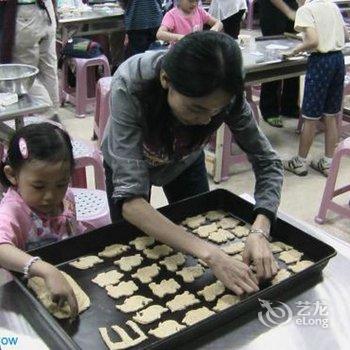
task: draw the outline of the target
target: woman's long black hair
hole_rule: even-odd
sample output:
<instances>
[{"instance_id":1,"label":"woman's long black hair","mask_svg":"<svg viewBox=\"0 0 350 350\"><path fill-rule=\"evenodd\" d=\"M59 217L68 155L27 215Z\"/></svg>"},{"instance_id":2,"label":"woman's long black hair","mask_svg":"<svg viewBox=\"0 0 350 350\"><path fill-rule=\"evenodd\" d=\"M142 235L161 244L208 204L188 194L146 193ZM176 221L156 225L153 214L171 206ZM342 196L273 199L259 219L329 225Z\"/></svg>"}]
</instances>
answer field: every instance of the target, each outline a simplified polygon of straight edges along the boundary
<instances>
[{"instance_id":1,"label":"woman's long black hair","mask_svg":"<svg viewBox=\"0 0 350 350\"><path fill-rule=\"evenodd\" d=\"M166 145L167 151L171 151L172 140L169 126L171 122L168 116L172 115L167 100L167 90L163 89L160 82L160 70L165 71L173 88L180 93L188 97L203 97L220 89L235 97L235 104L234 109L239 110L243 104L244 84L244 79L241 54L238 44L228 35L211 31L204 31L189 34L171 48L156 68L156 77L152 80L143 83L136 94L140 100L147 124L145 136L145 141L153 144ZM190 126L193 130L193 144L200 144L208 135L208 128L201 126Z\"/></svg>"}]
</instances>

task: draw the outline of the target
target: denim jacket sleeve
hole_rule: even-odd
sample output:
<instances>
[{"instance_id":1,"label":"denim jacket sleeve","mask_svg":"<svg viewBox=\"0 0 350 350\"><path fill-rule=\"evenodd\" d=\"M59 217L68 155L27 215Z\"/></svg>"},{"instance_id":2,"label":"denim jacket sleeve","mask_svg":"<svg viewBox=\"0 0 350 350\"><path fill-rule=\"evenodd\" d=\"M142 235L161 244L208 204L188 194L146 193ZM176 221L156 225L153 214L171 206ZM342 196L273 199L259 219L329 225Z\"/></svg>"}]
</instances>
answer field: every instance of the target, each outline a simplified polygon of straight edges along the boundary
<instances>
[{"instance_id":1,"label":"denim jacket sleeve","mask_svg":"<svg viewBox=\"0 0 350 350\"><path fill-rule=\"evenodd\" d=\"M140 108L136 99L127 90L127 88L122 79L114 78L112 86L110 102L111 106L111 116L107 126L102 145L102 149L105 160L111 168L113 172L113 180L114 190L113 197L117 200L125 199L138 196L149 197L150 181L149 170L143 155L143 150L142 123L140 115Z\"/></svg>"}]
</instances>

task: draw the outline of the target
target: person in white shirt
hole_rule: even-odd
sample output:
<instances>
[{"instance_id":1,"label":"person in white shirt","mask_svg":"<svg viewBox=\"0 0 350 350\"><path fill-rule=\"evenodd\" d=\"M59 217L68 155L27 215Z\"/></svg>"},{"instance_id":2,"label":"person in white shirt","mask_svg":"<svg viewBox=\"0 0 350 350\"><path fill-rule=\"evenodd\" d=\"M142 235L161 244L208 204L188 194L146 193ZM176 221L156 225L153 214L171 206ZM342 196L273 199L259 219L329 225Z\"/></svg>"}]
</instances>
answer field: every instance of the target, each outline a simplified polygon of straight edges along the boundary
<instances>
[{"instance_id":1,"label":"person in white shirt","mask_svg":"<svg viewBox=\"0 0 350 350\"><path fill-rule=\"evenodd\" d=\"M240 31L240 27L242 19L247 9L246 0L212 0L210 5L209 12L213 17L219 19L223 24L225 34L226 33L235 39L237 39Z\"/></svg>"},{"instance_id":2,"label":"person in white shirt","mask_svg":"<svg viewBox=\"0 0 350 350\"><path fill-rule=\"evenodd\" d=\"M284 168L289 171L300 176L305 176L308 172L307 156L314 139L317 120L323 119L325 127L325 155L317 160L311 161L310 166L327 177L335 147L338 141L337 116L342 106L344 77L345 73L344 57L342 53L348 34L339 9L331 0L298 0L300 8L296 11L295 29L303 34L303 42L296 47L285 56L292 56L304 51L312 52L308 59L302 108L302 114L304 121L303 129L300 138L298 155L289 160L284 161Z\"/></svg>"}]
</instances>

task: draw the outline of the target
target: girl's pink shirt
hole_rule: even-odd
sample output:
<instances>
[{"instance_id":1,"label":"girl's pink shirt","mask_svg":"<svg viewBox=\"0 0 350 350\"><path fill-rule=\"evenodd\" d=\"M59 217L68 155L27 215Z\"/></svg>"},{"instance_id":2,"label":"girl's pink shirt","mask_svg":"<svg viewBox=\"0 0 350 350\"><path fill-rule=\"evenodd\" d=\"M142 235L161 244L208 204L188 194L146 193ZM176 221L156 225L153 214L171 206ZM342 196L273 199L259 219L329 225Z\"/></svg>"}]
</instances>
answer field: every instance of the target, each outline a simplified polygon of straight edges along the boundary
<instances>
[{"instance_id":1,"label":"girl's pink shirt","mask_svg":"<svg viewBox=\"0 0 350 350\"><path fill-rule=\"evenodd\" d=\"M0 203L0 244L11 244L23 250L33 249L45 244L55 242L73 235L78 235L87 230L82 223L77 221L75 207L74 195L69 188L63 201L63 210L61 214L57 216L49 216L39 213L34 212L23 200L19 193L13 188L9 188Z\"/></svg>"},{"instance_id":2,"label":"girl's pink shirt","mask_svg":"<svg viewBox=\"0 0 350 350\"><path fill-rule=\"evenodd\" d=\"M189 34L193 32L202 31L204 24L208 23L210 16L202 7L197 6L193 13L188 15L184 14L178 7L174 7L174 8L166 13L162 21L161 25L166 27L172 33L185 35Z\"/></svg>"}]
</instances>

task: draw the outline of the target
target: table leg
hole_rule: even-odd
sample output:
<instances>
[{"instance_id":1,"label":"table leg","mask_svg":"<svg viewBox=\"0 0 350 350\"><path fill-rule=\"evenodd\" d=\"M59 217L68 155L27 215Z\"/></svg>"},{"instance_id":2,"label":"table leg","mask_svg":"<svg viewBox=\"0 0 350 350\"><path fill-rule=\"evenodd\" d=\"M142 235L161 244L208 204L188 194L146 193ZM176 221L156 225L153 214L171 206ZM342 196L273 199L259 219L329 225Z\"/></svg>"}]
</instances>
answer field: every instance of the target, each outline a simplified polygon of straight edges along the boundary
<instances>
[{"instance_id":1,"label":"table leg","mask_svg":"<svg viewBox=\"0 0 350 350\"><path fill-rule=\"evenodd\" d=\"M18 116L20 117L16 117L15 120L15 130L17 130L23 127L24 127L24 121L23 116Z\"/></svg>"},{"instance_id":2,"label":"table leg","mask_svg":"<svg viewBox=\"0 0 350 350\"><path fill-rule=\"evenodd\" d=\"M0 122L0 142L8 143L11 135L13 134L13 129L9 127L9 126L2 122Z\"/></svg>"}]
</instances>

